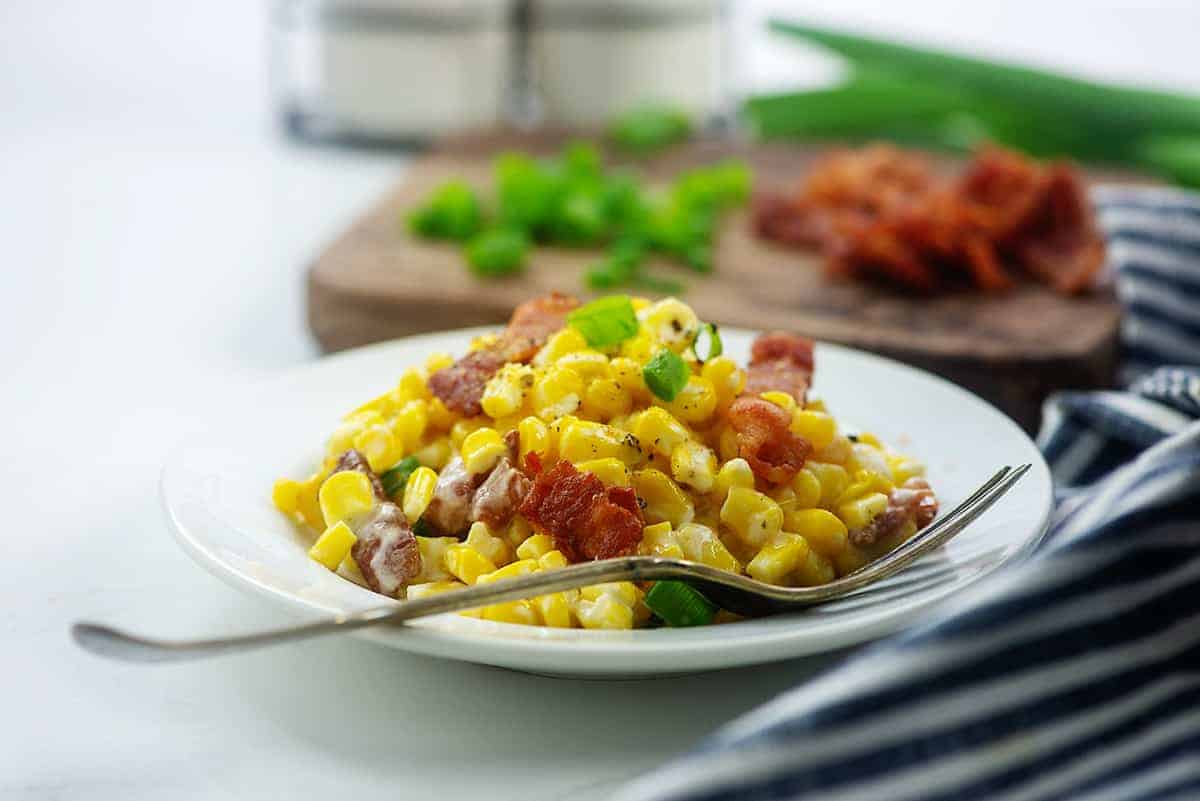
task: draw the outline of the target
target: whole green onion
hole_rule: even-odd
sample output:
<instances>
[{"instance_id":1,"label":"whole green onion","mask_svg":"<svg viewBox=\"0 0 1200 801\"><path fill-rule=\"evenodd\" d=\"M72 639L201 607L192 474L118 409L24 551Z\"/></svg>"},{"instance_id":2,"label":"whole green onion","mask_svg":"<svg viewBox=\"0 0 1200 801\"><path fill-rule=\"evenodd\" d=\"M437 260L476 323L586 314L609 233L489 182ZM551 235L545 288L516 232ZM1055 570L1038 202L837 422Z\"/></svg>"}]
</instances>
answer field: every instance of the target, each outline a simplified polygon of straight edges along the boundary
<instances>
[{"instance_id":1,"label":"whole green onion","mask_svg":"<svg viewBox=\"0 0 1200 801\"><path fill-rule=\"evenodd\" d=\"M656 353L643 368L643 378L648 388L656 396L668 402L673 401L678 394L687 384L690 374L688 366L680 356L671 350L664 348Z\"/></svg>"},{"instance_id":2,"label":"whole green onion","mask_svg":"<svg viewBox=\"0 0 1200 801\"><path fill-rule=\"evenodd\" d=\"M381 473L379 477L386 493L390 497L396 497L402 493L410 476L421 464L415 456L407 456L391 468Z\"/></svg>"},{"instance_id":3,"label":"whole green onion","mask_svg":"<svg viewBox=\"0 0 1200 801\"><path fill-rule=\"evenodd\" d=\"M714 619L717 607L690 585L679 581L669 580L656 582L645 595L645 603L663 622L672 627L683 627L709 624Z\"/></svg>"},{"instance_id":4,"label":"whole green onion","mask_svg":"<svg viewBox=\"0 0 1200 801\"><path fill-rule=\"evenodd\" d=\"M637 334L639 327L630 297L626 295L613 295L597 299L571 312L567 318L567 323L580 332L591 347L606 347L618 344Z\"/></svg>"}]
</instances>

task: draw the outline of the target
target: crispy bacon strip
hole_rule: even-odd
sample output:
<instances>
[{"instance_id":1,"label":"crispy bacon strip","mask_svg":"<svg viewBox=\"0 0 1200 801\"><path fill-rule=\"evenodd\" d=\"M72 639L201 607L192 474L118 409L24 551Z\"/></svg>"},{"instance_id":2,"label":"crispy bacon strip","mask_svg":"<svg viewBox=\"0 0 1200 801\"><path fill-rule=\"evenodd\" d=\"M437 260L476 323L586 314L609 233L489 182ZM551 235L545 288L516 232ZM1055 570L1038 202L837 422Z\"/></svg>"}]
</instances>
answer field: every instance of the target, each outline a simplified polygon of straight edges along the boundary
<instances>
[{"instance_id":1,"label":"crispy bacon strip","mask_svg":"<svg viewBox=\"0 0 1200 801\"><path fill-rule=\"evenodd\" d=\"M886 509L863 528L849 532L849 539L855 545L861 547L871 547L896 535L910 522L914 523L917 530L925 527L936 517L939 503L925 478L913 477L892 492Z\"/></svg>"},{"instance_id":2,"label":"crispy bacon strip","mask_svg":"<svg viewBox=\"0 0 1200 801\"><path fill-rule=\"evenodd\" d=\"M747 380L744 393L755 396L768 391L782 391L791 395L802 405L811 382L814 366L813 341L796 335L782 332L762 334L752 344L751 357L747 372Z\"/></svg>"},{"instance_id":3,"label":"crispy bacon strip","mask_svg":"<svg viewBox=\"0 0 1200 801\"><path fill-rule=\"evenodd\" d=\"M644 521L636 495L631 488L607 487L594 475L578 471L569 461L559 460L548 470L542 470L539 461L532 459L529 467L537 473L530 491L521 505L520 512L532 523L551 535L557 548L572 562L610 558L634 553L641 540Z\"/></svg>"},{"instance_id":4,"label":"crispy bacon strip","mask_svg":"<svg viewBox=\"0 0 1200 801\"><path fill-rule=\"evenodd\" d=\"M481 413L480 398L488 381L506 362L528 362L550 336L564 325L567 314L579 305L578 299L556 293L522 303L516 308L507 327L490 347L469 353L450 366L436 372L428 378L429 390L449 408L467 416L475 416Z\"/></svg>"},{"instance_id":5,"label":"crispy bacon strip","mask_svg":"<svg viewBox=\"0 0 1200 801\"><path fill-rule=\"evenodd\" d=\"M727 412L727 419L737 436L739 455L747 461L756 476L772 484L782 484L791 480L804 464L812 449L811 443L790 430L791 415L775 403L747 394L735 400Z\"/></svg>"}]
</instances>

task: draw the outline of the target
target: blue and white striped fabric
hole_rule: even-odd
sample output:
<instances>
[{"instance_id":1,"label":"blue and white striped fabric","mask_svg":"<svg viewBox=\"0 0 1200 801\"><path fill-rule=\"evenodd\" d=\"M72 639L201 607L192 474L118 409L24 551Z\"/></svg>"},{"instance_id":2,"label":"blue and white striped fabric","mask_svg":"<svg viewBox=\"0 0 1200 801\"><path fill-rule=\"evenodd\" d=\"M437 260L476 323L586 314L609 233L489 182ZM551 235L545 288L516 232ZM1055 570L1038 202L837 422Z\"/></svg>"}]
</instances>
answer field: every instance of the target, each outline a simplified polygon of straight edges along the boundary
<instances>
[{"instance_id":1,"label":"blue and white striped fabric","mask_svg":"<svg viewBox=\"0 0 1200 801\"><path fill-rule=\"evenodd\" d=\"M1123 338L1131 380L1128 391L1065 393L1048 400L1039 442L1055 475L1061 498L1041 553L1020 566L998 573L923 625L861 652L841 667L726 726L692 752L623 789L620 801L759 801L783 799L834 801L1135 801L1200 799L1200 197L1176 190L1111 188L1097 191L1096 204L1110 241L1111 279L1126 307Z\"/></svg>"}]
</instances>

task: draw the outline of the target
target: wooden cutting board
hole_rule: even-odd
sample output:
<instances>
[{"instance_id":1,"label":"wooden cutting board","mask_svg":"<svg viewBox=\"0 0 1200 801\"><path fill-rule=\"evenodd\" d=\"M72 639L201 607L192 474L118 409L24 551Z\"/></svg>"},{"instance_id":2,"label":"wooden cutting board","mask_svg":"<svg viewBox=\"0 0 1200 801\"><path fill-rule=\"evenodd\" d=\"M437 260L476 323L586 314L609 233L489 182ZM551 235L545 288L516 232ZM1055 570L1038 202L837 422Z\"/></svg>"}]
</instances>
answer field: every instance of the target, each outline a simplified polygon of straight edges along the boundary
<instances>
[{"instance_id":1,"label":"wooden cutting board","mask_svg":"<svg viewBox=\"0 0 1200 801\"><path fill-rule=\"evenodd\" d=\"M728 215L719 238L713 274L704 278L664 263L655 268L687 282L684 298L706 320L756 329L783 329L880 353L934 371L988 398L1029 429L1037 423L1041 401L1053 390L1110 386L1115 376L1119 309L1112 294L1102 291L1084 298L1065 298L1032 283L997 298L966 292L929 299L902 295L881 287L829 280L822 274L818 257L758 240L749 232L745 210ZM517 148L547 155L562 145L561 135L488 134L450 140L416 161L400 184L318 256L308 275L308 316L314 335L326 350L337 350L410 334L505 321L517 302L553 290L584 295L581 274L596 258L596 252L538 248L521 277L482 282L471 277L456 246L417 240L407 234L400 220L436 186L449 178L462 178L486 190L492 158L498 150ZM822 149L790 144L742 144L706 141L681 146L636 166L652 180L668 178L683 169L732 155L751 163L759 186L792 185ZM863 388L886 399L886 387Z\"/></svg>"}]
</instances>

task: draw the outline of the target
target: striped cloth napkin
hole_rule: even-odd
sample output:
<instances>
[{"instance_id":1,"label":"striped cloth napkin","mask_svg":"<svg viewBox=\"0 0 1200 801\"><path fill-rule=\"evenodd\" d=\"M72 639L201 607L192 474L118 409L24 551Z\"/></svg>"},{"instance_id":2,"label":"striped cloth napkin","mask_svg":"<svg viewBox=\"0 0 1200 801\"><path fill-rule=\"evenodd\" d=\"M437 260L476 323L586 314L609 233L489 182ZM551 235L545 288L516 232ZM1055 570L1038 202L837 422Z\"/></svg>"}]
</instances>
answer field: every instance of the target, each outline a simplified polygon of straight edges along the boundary
<instances>
[{"instance_id":1,"label":"striped cloth napkin","mask_svg":"<svg viewBox=\"0 0 1200 801\"><path fill-rule=\"evenodd\" d=\"M691 752L624 788L619 801L812 799L822 801L1122 801L1200 799L1200 195L1167 189L1105 187L1094 198L1110 244L1110 277L1127 311L1122 332L1129 382L1127 391L1062 393L1047 401L1039 442L1055 476L1060 498L1046 541L1035 558L993 575L925 623L861 652L840 667L725 726Z\"/></svg>"}]
</instances>

